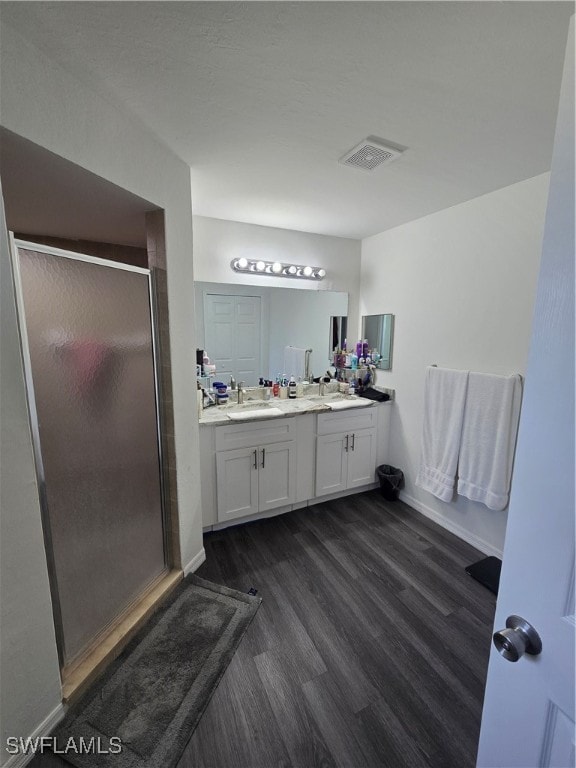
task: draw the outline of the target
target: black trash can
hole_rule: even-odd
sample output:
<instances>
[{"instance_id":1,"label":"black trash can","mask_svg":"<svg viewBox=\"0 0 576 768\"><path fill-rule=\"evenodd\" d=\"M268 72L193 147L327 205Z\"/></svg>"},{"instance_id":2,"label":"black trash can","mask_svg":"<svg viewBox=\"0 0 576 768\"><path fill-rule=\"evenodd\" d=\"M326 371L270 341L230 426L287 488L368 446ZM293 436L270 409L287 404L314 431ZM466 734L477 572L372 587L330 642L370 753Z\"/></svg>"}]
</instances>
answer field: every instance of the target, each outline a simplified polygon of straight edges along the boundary
<instances>
[{"instance_id":1,"label":"black trash can","mask_svg":"<svg viewBox=\"0 0 576 768\"><path fill-rule=\"evenodd\" d=\"M377 474L380 484L380 490L383 497L388 500L393 501L398 498L398 493L404 482L404 475L401 470L390 465L383 464L377 468Z\"/></svg>"}]
</instances>

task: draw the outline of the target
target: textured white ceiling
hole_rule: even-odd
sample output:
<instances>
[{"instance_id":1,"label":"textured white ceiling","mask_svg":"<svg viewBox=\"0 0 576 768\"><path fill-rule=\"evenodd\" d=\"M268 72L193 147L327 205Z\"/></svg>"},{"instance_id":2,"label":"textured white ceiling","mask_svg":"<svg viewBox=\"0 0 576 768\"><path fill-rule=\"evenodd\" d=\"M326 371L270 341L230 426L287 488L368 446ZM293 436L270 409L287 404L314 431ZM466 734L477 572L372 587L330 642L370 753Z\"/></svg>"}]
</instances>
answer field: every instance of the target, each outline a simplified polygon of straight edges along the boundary
<instances>
[{"instance_id":1,"label":"textured white ceiling","mask_svg":"<svg viewBox=\"0 0 576 768\"><path fill-rule=\"evenodd\" d=\"M568 20L575 7L568 2L1 2L1 18L87 84L132 112L192 167L194 214L354 238L364 237L549 170ZM369 134L409 147L401 159L370 174L340 165L337 159Z\"/></svg>"}]
</instances>

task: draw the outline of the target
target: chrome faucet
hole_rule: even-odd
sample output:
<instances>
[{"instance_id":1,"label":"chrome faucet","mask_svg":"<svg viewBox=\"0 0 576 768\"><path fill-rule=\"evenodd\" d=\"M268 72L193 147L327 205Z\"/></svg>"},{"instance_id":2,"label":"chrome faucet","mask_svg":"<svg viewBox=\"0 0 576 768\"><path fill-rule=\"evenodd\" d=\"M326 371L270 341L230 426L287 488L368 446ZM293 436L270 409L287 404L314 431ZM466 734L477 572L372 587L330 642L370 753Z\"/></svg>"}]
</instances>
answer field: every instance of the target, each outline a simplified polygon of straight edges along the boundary
<instances>
[{"instance_id":1,"label":"chrome faucet","mask_svg":"<svg viewBox=\"0 0 576 768\"><path fill-rule=\"evenodd\" d=\"M244 398L245 390L243 389L245 381L240 381L237 385L237 392L238 404L243 404L244 402Z\"/></svg>"}]
</instances>

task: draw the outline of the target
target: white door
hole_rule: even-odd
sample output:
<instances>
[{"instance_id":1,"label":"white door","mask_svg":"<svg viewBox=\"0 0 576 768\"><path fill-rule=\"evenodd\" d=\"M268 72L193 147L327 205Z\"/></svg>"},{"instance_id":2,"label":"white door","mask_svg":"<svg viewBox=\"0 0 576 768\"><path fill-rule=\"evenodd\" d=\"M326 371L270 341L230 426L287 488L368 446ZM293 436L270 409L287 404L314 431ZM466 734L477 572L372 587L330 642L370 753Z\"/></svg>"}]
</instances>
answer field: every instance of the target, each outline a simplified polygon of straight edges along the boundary
<instances>
[{"instance_id":1,"label":"white door","mask_svg":"<svg viewBox=\"0 0 576 768\"><path fill-rule=\"evenodd\" d=\"M258 511L258 448L241 448L227 451L219 451L216 455L218 522L254 514Z\"/></svg>"},{"instance_id":2,"label":"white door","mask_svg":"<svg viewBox=\"0 0 576 768\"><path fill-rule=\"evenodd\" d=\"M246 386L256 386L261 373L260 351L261 347L261 299L256 296L240 296L220 294L205 294L204 301L205 350L216 366L216 380L228 381L232 375L239 381L243 381Z\"/></svg>"},{"instance_id":3,"label":"white door","mask_svg":"<svg viewBox=\"0 0 576 768\"><path fill-rule=\"evenodd\" d=\"M259 496L258 503L259 511L264 511L290 504L294 501L295 495L296 468L295 463L296 456L295 447L295 441L284 441L259 448L260 465L259 474Z\"/></svg>"},{"instance_id":4,"label":"white door","mask_svg":"<svg viewBox=\"0 0 576 768\"><path fill-rule=\"evenodd\" d=\"M353 432L349 437L347 488L363 486L374 482L375 478L376 454L376 428Z\"/></svg>"},{"instance_id":5,"label":"white door","mask_svg":"<svg viewBox=\"0 0 576 768\"><path fill-rule=\"evenodd\" d=\"M235 330L234 326L235 320L235 305L233 296L206 294L204 299L205 349L211 360L216 366L216 380L223 380L227 384L234 371Z\"/></svg>"},{"instance_id":6,"label":"white door","mask_svg":"<svg viewBox=\"0 0 576 768\"><path fill-rule=\"evenodd\" d=\"M511 768L568 768L575 765L574 729L575 643L574 572L574 478L575 472L574 423L574 205L574 22L572 18L554 148L550 190L532 338L519 433L499 595L494 630L504 629L508 616L518 614L534 626L542 641L541 655L524 655L516 662L507 661L493 646L489 666L477 765L481 767L496 766Z\"/></svg>"},{"instance_id":7,"label":"white door","mask_svg":"<svg viewBox=\"0 0 576 768\"><path fill-rule=\"evenodd\" d=\"M236 300L236 354L235 358L236 366L236 377L238 381L244 381L247 386L256 386L262 373L260 362L261 333L260 332L261 302L259 297L238 296Z\"/></svg>"},{"instance_id":8,"label":"white door","mask_svg":"<svg viewBox=\"0 0 576 768\"><path fill-rule=\"evenodd\" d=\"M348 436L341 433L318 436L317 441L316 466L316 496L334 493L346 489L347 485L347 454L345 450L345 446Z\"/></svg>"}]
</instances>

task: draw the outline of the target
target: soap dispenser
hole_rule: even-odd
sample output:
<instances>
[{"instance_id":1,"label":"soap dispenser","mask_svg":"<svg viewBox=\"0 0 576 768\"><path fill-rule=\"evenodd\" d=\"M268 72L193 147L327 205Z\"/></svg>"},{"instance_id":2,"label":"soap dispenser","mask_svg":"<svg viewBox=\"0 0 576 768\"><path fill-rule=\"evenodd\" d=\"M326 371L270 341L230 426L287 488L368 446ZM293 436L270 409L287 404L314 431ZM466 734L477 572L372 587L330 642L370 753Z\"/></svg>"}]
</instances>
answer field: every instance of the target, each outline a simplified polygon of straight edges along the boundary
<instances>
[{"instance_id":1,"label":"soap dispenser","mask_svg":"<svg viewBox=\"0 0 576 768\"><path fill-rule=\"evenodd\" d=\"M290 378L288 385L288 395L289 399L296 399L297 395L297 383L293 374Z\"/></svg>"}]
</instances>

